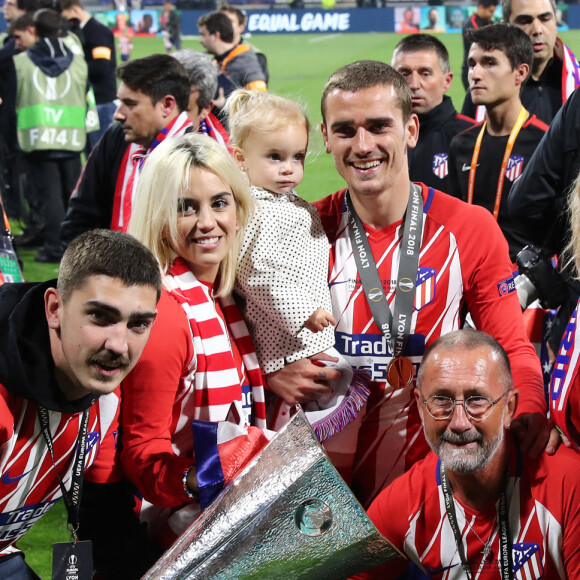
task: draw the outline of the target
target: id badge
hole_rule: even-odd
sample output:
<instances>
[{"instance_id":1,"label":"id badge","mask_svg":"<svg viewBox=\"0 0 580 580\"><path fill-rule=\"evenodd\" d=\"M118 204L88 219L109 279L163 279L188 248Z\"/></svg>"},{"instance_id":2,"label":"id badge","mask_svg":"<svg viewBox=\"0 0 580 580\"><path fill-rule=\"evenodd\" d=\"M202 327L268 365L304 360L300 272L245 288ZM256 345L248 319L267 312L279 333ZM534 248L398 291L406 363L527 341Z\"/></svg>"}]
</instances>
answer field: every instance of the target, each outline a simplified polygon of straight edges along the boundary
<instances>
[{"instance_id":1,"label":"id badge","mask_svg":"<svg viewBox=\"0 0 580 580\"><path fill-rule=\"evenodd\" d=\"M91 580L93 576L92 545L92 541L80 541L76 542L71 542L57 543L53 544L53 557L52 580Z\"/></svg>"}]
</instances>

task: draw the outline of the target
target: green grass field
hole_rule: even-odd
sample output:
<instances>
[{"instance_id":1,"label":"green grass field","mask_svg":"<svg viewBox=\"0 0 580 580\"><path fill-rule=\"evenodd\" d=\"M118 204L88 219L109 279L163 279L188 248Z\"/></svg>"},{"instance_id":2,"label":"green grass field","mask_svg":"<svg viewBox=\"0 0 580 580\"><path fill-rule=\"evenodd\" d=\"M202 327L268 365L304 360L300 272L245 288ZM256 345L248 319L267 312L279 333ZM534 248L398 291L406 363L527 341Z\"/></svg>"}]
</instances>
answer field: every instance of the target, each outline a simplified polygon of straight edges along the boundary
<instances>
[{"instance_id":1,"label":"green grass field","mask_svg":"<svg viewBox=\"0 0 580 580\"><path fill-rule=\"evenodd\" d=\"M313 201L344 186L333 165L331 157L325 154L319 129L320 119L320 96L325 81L332 72L345 64L361 59L374 59L389 62L395 45L400 37L394 34L329 34L325 35L262 35L252 37L250 42L268 56L270 75L269 91L300 101L306 108L313 127L304 180L298 191L306 200ZM51 546L54 541L67 541L66 516L61 502L32 529L18 545L26 552L29 562L43 579L51 578ZM448 48L455 78L449 93L457 109L461 109L464 93L460 78L461 62L463 55L461 36L457 34L438 35ZM55 277L58 271L56 266L33 263L34 251L22 252L25 278L30 281L39 281ZM133 58L164 52L161 38L135 38ZM560 35L576 54L580 54L580 34L576 31L569 31ZM198 41L192 38L183 40L184 48L203 50Z\"/></svg>"}]
</instances>

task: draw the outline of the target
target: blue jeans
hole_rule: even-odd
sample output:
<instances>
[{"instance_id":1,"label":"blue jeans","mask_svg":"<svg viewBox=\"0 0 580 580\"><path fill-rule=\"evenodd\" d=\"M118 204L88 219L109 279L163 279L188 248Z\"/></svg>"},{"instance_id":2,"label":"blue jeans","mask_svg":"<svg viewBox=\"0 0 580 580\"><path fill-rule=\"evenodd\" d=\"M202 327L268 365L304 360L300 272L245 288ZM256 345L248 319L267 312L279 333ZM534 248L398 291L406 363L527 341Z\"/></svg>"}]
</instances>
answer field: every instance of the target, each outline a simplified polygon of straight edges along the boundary
<instances>
[{"instance_id":1,"label":"blue jeans","mask_svg":"<svg viewBox=\"0 0 580 580\"><path fill-rule=\"evenodd\" d=\"M2 558L0 558L0 578L3 580L42 580L26 563L23 554L20 553L13 556Z\"/></svg>"}]
</instances>

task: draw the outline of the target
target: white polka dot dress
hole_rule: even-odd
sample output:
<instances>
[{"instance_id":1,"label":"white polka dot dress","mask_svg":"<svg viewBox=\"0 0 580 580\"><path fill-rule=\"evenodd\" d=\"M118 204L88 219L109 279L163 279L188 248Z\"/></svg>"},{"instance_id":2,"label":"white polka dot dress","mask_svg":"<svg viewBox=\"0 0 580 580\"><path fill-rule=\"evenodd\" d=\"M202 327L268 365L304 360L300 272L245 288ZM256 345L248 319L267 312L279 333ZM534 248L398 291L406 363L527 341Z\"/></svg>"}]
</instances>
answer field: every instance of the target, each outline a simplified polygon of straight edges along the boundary
<instances>
[{"instance_id":1,"label":"white polka dot dress","mask_svg":"<svg viewBox=\"0 0 580 580\"><path fill-rule=\"evenodd\" d=\"M282 368L285 364L326 350L334 345L334 330L330 326L320 333L313 333L302 327L307 320L319 307L332 313L328 281L329 243L315 208L292 191L287 194L275 194L252 186L252 193L257 203L256 211L247 227L239 257L235 291L243 300L241 307L253 338L260 365L267 374Z\"/></svg>"}]
</instances>

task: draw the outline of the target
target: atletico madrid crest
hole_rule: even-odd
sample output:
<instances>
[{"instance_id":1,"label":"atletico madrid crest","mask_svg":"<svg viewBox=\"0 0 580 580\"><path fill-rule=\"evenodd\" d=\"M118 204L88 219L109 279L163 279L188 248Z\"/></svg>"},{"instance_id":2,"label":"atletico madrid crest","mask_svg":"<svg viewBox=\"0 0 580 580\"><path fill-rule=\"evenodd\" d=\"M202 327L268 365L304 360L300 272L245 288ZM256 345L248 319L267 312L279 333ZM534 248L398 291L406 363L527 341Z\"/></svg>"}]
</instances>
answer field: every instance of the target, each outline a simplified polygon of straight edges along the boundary
<instances>
[{"instance_id":1,"label":"atletico madrid crest","mask_svg":"<svg viewBox=\"0 0 580 580\"><path fill-rule=\"evenodd\" d=\"M540 578L544 575L544 570L542 562L542 557L538 543L513 543L513 566L514 578L517 580L536 580Z\"/></svg>"},{"instance_id":2,"label":"atletico madrid crest","mask_svg":"<svg viewBox=\"0 0 580 580\"><path fill-rule=\"evenodd\" d=\"M509 159L507 164L506 171L506 177L509 181L513 182L520 177L523 169L524 157L520 156L512 155Z\"/></svg>"},{"instance_id":3,"label":"atletico madrid crest","mask_svg":"<svg viewBox=\"0 0 580 580\"><path fill-rule=\"evenodd\" d=\"M420 310L434 300L436 291L436 269L425 267L419 267L418 269L414 307L416 311Z\"/></svg>"},{"instance_id":4,"label":"atletico madrid crest","mask_svg":"<svg viewBox=\"0 0 580 580\"><path fill-rule=\"evenodd\" d=\"M433 172L438 178L442 179L446 177L448 173L448 153L440 153L434 155L433 160Z\"/></svg>"}]
</instances>

